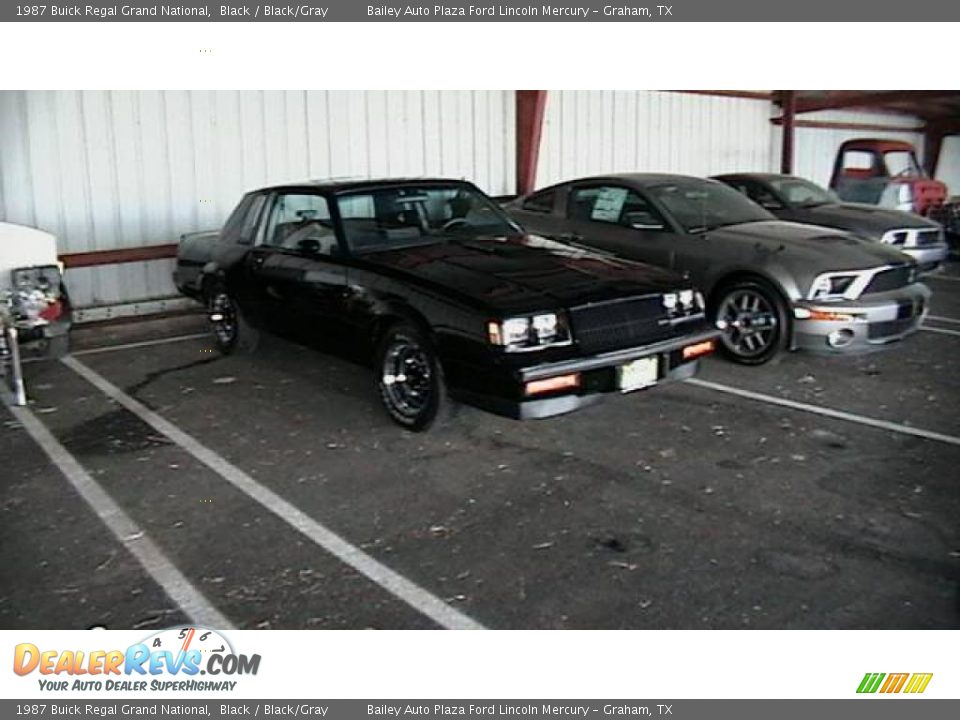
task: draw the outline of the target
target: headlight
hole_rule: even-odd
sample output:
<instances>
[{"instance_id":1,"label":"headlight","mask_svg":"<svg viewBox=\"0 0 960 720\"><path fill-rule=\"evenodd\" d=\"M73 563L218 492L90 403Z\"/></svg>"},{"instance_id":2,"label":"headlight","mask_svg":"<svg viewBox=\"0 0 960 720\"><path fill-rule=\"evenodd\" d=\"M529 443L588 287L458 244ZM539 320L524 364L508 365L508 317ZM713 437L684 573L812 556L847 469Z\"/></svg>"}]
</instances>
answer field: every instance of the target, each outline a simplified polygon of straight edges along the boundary
<instances>
[{"instance_id":1,"label":"headlight","mask_svg":"<svg viewBox=\"0 0 960 720\"><path fill-rule=\"evenodd\" d=\"M57 266L46 266L20 268L14 269L11 275L13 288L10 294L10 300L14 313L18 320L30 326L42 325L57 319L66 312L62 293L60 272Z\"/></svg>"},{"instance_id":2,"label":"headlight","mask_svg":"<svg viewBox=\"0 0 960 720\"><path fill-rule=\"evenodd\" d=\"M851 287L859 275L854 273L852 274L826 274L818 276L813 282L808 298L812 300L823 299L840 298L845 296L845 294Z\"/></svg>"},{"instance_id":3,"label":"headlight","mask_svg":"<svg viewBox=\"0 0 960 720\"><path fill-rule=\"evenodd\" d=\"M686 313L690 313L702 311L704 307L704 303L703 296L699 292L692 289L686 289L675 292L664 293L661 297L662 306L672 315L679 312Z\"/></svg>"},{"instance_id":4,"label":"headlight","mask_svg":"<svg viewBox=\"0 0 960 720\"><path fill-rule=\"evenodd\" d=\"M488 339L491 344L503 347L509 351L533 350L556 345L569 344L571 340L569 329L563 315L555 313L542 313L537 315L510 318L499 321L489 321L487 327Z\"/></svg>"}]
</instances>

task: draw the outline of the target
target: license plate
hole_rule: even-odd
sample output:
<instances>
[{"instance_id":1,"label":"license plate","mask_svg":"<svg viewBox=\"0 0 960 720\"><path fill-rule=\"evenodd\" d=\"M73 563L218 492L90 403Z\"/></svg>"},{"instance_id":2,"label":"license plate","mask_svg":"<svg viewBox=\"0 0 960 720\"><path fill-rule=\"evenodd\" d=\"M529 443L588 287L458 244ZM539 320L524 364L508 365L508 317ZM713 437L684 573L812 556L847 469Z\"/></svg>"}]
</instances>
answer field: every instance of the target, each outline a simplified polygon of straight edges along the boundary
<instances>
[{"instance_id":1,"label":"license plate","mask_svg":"<svg viewBox=\"0 0 960 720\"><path fill-rule=\"evenodd\" d=\"M625 393L640 389L655 384L658 378L658 358L655 356L636 360L621 366L619 370L619 386L621 391Z\"/></svg>"}]
</instances>

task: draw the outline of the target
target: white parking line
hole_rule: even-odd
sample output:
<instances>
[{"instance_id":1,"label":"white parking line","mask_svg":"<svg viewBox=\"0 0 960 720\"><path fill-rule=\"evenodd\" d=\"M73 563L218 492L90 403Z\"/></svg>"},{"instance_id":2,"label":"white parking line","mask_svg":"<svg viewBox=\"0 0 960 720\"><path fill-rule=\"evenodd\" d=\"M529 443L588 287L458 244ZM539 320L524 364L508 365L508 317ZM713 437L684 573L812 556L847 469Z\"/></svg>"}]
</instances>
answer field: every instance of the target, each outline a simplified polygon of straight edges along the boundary
<instances>
[{"instance_id":1,"label":"white parking line","mask_svg":"<svg viewBox=\"0 0 960 720\"><path fill-rule=\"evenodd\" d=\"M72 355L77 356L81 356L97 354L115 351L173 343L202 338L210 338L210 333L197 333L193 334L129 343L91 348L72 351Z\"/></svg>"},{"instance_id":2,"label":"white parking line","mask_svg":"<svg viewBox=\"0 0 960 720\"><path fill-rule=\"evenodd\" d=\"M960 282L960 276L938 275L928 275L923 278L924 282L928 280L941 280L955 282Z\"/></svg>"},{"instance_id":3,"label":"white parking line","mask_svg":"<svg viewBox=\"0 0 960 720\"><path fill-rule=\"evenodd\" d=\"M898 433L960 446L960 437L953 436L910 426L801 402L794 401L694 378L685 381L689 384L761 402L780 406L833 418Z\"/></svg>"},{"instance_id":4,"label":"white parking line","mask_svg":"<svg viewBox=\"0 0 960 720\"><path fill-rule=\"evenodd\" d=\"M925 320L930 320L934 321L947 323L960 324L960 319L952 318L941 316L931 315L927 315Z\"/></svg>"},{"instance_id":5,"label":"white parking line","mask_svg":"<svg viewBox=\"0 0 960 720\"><path fill-rule=\"evenodd\" d=\"M923 325L920 329L925 331L948 335L960 336L960 331Z\"/></svg>"},{"instance_id":6,"label":"white parking line","mask_svg":"<svg viewBox=\"0 0 960 720\"><path fill-rule=\"evenodd\" d=\"M227 630L234 629L234 625L208 601L200 590L184 576L163 552L90 475L27 407L7 406L25 430L42 449L120 543L134 556L144 569L163 589L170 598L197 624Z\"/></svg>"},{"instance_id":7,"label":"white parking line","mask_svg":"<svg viewBox=\"0 0 960 720\"><path fill-rule=\"evenodd\" d=\"M444 628L453 629L483 629L482 625L429 592L381 563L301 511L295 506L258 482L231 463L115 386L74 357L64 357L62 362L105 394L171 440L222 477L229 483L334 556Z\"/></svg>"}]
</instances>

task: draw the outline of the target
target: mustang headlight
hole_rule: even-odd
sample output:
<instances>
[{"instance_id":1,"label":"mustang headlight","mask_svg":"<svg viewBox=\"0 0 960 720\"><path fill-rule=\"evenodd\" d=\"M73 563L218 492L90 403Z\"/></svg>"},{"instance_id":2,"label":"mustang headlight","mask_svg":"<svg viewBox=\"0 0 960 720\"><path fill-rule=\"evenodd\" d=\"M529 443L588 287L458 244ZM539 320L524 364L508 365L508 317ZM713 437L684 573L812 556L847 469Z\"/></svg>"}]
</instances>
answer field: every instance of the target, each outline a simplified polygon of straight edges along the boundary
<instances>
[{"instance_id":1,"label":"mustang headlight","mask_svg":"<svg viewBox=\"0 0 960 720\"><path fill-rule=\"evenodd\" d=\"M491 344L503 347L509 351L533 350L556 345L569 344L571 340L569 329L563 315L555 313L543 313L535 315L509 318L499 321L489 321L487 327L488 339Z\"/></svg>"},{"instance_id":2,"label":"mustang headlight","mask_svg":"<svg viewBox=\"0 0 960 720\"><path fill-rule=\"evenodd\" d=\"M809 299L816 300L840 298L845 297L845 293L849 290L858 277L858 273L849 273L847 274L824 274L817 277L812 284L809 295Z\"/></svg>"}]
</instances>

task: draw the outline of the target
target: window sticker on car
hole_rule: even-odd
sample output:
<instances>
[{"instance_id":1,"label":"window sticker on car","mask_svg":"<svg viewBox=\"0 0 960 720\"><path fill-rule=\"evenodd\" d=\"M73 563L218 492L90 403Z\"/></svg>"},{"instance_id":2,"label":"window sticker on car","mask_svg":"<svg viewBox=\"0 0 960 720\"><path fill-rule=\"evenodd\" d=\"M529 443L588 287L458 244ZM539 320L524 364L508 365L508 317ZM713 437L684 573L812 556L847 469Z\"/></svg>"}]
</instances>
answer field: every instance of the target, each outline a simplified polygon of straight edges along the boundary
<instances>
[{"instance_id":1,"label":"window sticker on car","mask_svg":"<svg viewBox=\"0 0 960 720\"><path fill-rule=\"evenodd\" d=\"M607 187L601 189L597 196L590 216L592 220L607 222L618 222L620 217L623 206L628 193L627 189L623 188L617 188Z\"/></svg>"}]
</instances>

